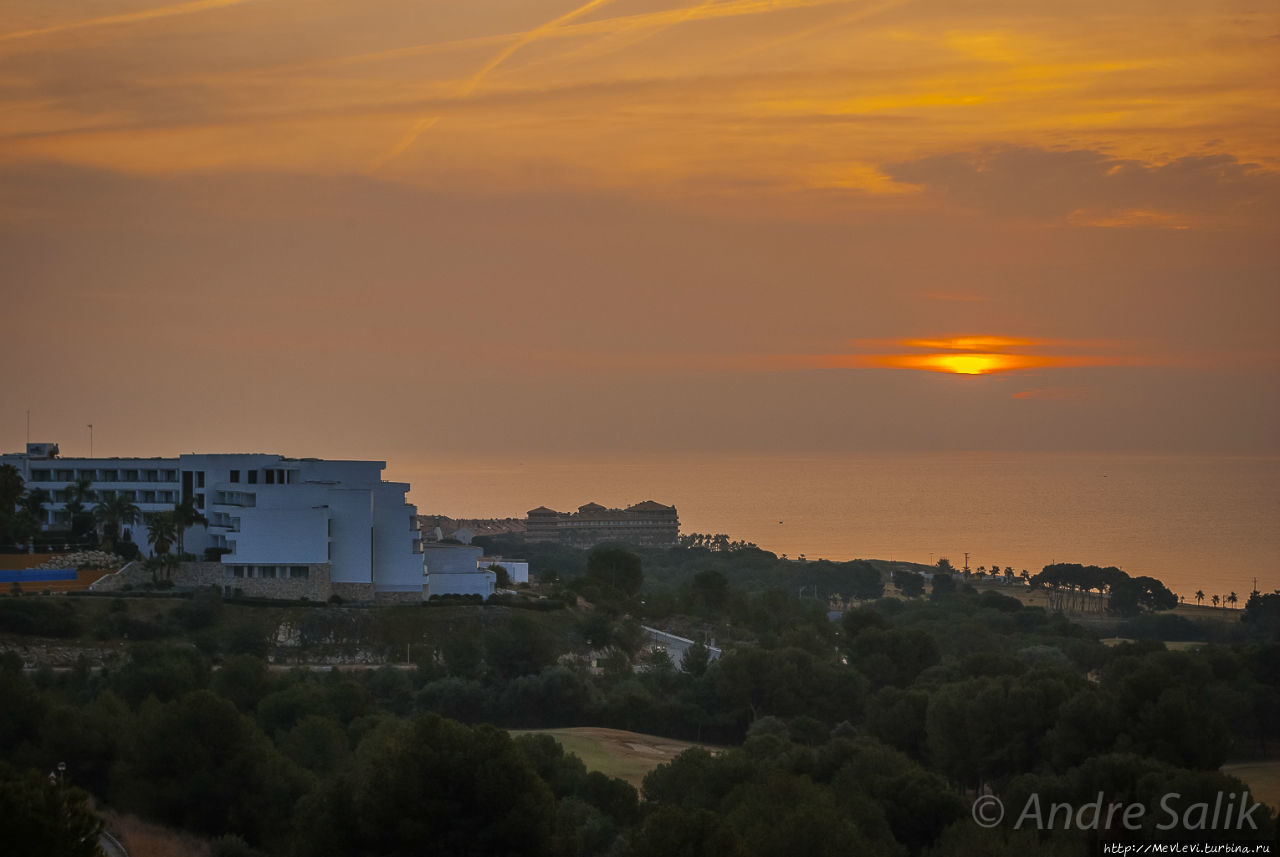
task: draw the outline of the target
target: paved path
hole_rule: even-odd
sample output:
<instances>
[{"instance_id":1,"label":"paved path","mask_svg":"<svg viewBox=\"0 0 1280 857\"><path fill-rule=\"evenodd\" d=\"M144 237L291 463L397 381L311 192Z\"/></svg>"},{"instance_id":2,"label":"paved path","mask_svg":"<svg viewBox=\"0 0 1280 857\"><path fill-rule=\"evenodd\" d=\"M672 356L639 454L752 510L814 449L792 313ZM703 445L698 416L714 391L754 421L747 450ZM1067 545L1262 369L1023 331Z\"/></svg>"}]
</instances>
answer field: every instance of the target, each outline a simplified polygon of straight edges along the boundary
<instances>
[{"instance_id":1,"label":"paved path","mask_svg":"<svg viewBox=\"0 0 1280 857\"><path fill-rule=\"evenodd\" d=\"M104 829L100 834L99 839L99 846L106 857L128 857L127 851L117 839Z\"/></svg>"}]
</instances>

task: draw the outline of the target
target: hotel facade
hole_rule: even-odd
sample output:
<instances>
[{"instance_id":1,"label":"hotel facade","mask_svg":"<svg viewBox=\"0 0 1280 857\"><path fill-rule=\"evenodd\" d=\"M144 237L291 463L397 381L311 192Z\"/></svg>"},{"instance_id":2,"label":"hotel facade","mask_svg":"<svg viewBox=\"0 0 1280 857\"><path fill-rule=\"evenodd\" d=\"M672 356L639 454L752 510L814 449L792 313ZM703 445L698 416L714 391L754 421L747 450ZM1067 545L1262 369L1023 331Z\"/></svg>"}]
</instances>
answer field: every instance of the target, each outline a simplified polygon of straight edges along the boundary
<instances>
[{"instance_id":1,"label":"hotel facade","mask_svg":"<svg viewBox=\"0 0 1280 857\"><path fill-rule=\"evenodd\" d=\"M0 455L0 463L17 467L28 489L42 488L52 496L41 525L47 530L67 525L67 486L87 477L99 500L123 496L137 505L145 520L121 530L147 553L146 513L165 511L189 496L210 523L185 530L182 550L198 556L213 548L223 552L216 572L225 591L259 595L289 590L317 596L327 593L358 601L412 601L424 598L426 581L415 507L406 501L409 484L382 481L386 462L292 458L269 454L185 454L175 458L59 458L57 444L28 444L26 453Z\"/></svg>"}]
</instances>

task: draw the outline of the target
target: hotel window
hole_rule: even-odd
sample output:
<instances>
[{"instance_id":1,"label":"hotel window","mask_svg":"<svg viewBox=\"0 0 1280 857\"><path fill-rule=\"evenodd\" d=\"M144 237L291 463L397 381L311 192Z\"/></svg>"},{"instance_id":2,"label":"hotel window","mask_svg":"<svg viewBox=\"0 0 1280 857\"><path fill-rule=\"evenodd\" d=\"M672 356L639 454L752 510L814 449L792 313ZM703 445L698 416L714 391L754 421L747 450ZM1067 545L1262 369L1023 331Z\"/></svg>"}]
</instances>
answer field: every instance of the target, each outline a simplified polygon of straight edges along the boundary
<instances>
[{"instance_id":1,"label":"hotel window","mask_svg":"<svg viewBox=\"0 0 1280 857\"><path fill-rule=\"evenodd\" d=\"M290 569L290 578L297 579L307 579L309 576L309 569L305 566L292 566Z\"/></svg>"},{"instance_id":2,"label":"hotel window","mask_svg":"<svg viewBox=\"0 0 1280 857\"><path fill-rule=\"evenodd\" d=\"M42 470L32 470L32 481L37 482L47 482L52 481L52 472L49 470Z\"/></svg>"},{"instance_id":3,"label":"hotel window","mask_svg":"<svg viewBox=\"0 0 1280 857\"><path fill-rule=\"evenodd\" d=\"M243 578L245 575L245 570L244 566L234 566L233 571L234 577L239 578Z\"/></svg>"},{"instance_id":4,"label":"hotel window","mask_svg":"<svg viewBox=\"0 0 1280 857\"><path fill-rule=\"evenodd\" d=\"M265 471L265 484L272 485L270 484L275 484L275 471L270 469Z\"/></svg>"},{"instance_id":5,"label":"hotel window","mask_svg":"<svg viewBox=\"0 0 1280 857\"><path fill-rule=\"evenodd\" d=\"M205 488L205 471L197 471L195 475L196 477L196 488Z\"/></svg>"},{"instance_id":6,"label":"hotel window","mask_svg":"<svg viewBox=\"0 0 1280 857\"><path fill-rule=\"evenodd\" d=\"M229 476L229 481L232 483L240 483L240 470L231 470Z\"/></svg>"},{"instance_id":7,"label":"hotel window","mask_svg":"<svg viewBox=\"0 0 1280 857\"><path fill-rule=\"evenodd\" d=\"M257 484L258 480L258 472L255 470L251 470L247 472L248 480L248 484Z\"/></svg>"}]
</instances>

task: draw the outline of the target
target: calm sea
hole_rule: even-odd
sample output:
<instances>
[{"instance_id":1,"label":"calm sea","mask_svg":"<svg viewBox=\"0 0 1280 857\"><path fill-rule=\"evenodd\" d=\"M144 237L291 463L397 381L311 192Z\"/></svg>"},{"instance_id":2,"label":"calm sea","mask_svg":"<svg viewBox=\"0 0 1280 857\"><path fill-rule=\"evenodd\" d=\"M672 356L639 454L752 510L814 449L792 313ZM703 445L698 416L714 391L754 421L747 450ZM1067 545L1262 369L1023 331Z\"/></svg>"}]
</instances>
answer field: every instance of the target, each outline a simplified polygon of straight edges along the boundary
<instances>
[{"instance_id":1,"label":"calm sea","mask_svg":"<svg viewBox=\"0 0 1280 857\"><path fill-rule=\"evenodd\" d=\"M674 457L496 460L483 458L392 462L386 477L412 483L411 499L423 513L467 517L520 516L540 504L567 511L592 500L611 507L652 499L678 506L683 532L725 533L783 555L833 559L878 558L930 563L945 555L960 567L968 551L970 567L1010 566L1035 572L1052 561L1119 566L1132 575L1153 575L1189 599L1197 588L1209 595L1236 592L1243 601L1255 583L1264 592L1280 588L1280 458L941 453L811 457Z\"/></svg>"}]
</instances>

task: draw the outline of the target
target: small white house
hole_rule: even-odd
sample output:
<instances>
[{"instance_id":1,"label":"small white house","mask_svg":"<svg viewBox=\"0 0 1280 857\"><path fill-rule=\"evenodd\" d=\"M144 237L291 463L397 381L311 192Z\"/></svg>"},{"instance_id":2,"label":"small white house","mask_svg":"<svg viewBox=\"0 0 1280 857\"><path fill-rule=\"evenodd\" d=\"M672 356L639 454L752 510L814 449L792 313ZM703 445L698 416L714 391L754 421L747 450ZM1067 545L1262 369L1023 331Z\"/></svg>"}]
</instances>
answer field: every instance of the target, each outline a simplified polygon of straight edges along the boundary
<instances>
[{"instance_id":1,"label":"small white house","mask_svg":"<svg viewBox=\"0 0 1280 857\"><path fill-rule=\"evenodd\" d=\"M493 594L496 586L496 573L478 565L482 552L482 547L463 544L433 543L422 543L424 572L427 582L426 589L427 597L447 595L480 595L487 598Z\"/></svg>"},{"instance_id":2,"label":"small white house","mask_svg":"<svg viewBox=\"0 0 1280 857\"><path fill-rule=\"evenodd\" d=\"M527 560L517 559L509 559L502 557L482 557L477 561L478 569L487 570L495 564L505 569L512 584L529 583L529 564Z\"/></svg>"}]
</instances>

